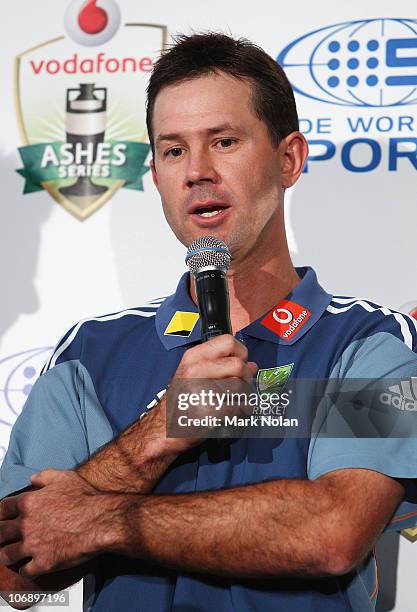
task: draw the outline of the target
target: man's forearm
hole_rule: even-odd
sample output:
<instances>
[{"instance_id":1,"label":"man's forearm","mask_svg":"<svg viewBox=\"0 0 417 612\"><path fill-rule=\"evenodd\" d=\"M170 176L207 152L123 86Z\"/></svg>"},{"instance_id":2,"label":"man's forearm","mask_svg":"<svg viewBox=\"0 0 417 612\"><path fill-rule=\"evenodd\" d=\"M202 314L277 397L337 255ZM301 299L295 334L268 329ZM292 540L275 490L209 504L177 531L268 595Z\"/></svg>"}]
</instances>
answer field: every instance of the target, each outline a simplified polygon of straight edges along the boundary
<instances>
[{"instance_id":1,"label":"man's forearm","mask_svg":"<svg viewBox=\"0 0 417 612\"><path fill-rule=\"evenodd\" d=\"M100 492L71 471L47 470L33 477L32 482L40 489L8 498L0 504L0 541L5 543L0 552L0 562L9 565L31 559L20 571L27 578L35 578L46 573L77 566L106 552L120 554L181 571L241 577L270 578L285 575L320 576L345 574L364 558L388 522L404 495L404 484L383 474L365 469L341 469L322 476L317 481L295 480L276 480L222 490L173 495L139 495L135 493ZM24 516L24 521L14 518L20 515Z\"/></svg>"},{"instance_id":2,"label":"man's forearm","mask_svg":"<svg viewBox=\"0 0 417 612\"><path fill-rule=\"evenodd\" d=\"M119 517L123 516L123 525L114 530L124 536L110 544L110 548L121 553L180 570L241 577L269 578L281 575L319 576L345 574L363 559L392 516L404 493L403 485L386 476L366 470L351 469L332 473L316 481L276 480L224 490L167 496L120 496Z\"/></svg>"},{"instance_id":3,"label":"man's forearm","mask_svg":"<svg viewBox=\"0 0 417 612\"><path fill-rule=\"evenodd\" d=\"M134 423L119 436L113 440L86 462L76 468L77 473L99 490L108 491L145 494L151 492L157 482L178 455L169 445L166 440L165 399L143 419Z\"/></svg>"},{"instance_id":4,"label":"man's forearm","mask_svg":"<svg viewBox=\"0 0 417 612\"><path fill-rule=\"evenodd\" d=\"M146 417L134 424L77 470L90 484L103 491L142 493L150 493L157 482L177 456L196 445L202 442L202 438L167 438L166 431L167 413L167 400L165 395ZM248 352L245 346L229 334L214 337L208 342L191 347L184 354L172 380L182 381L223 380L232 380L250 381L257 370L256 364L247 361ZM204 415L208 408L204 404L195 407L197 416L201 408Z\"/></svg>"},{"instance_id":5,"label":"man's forearm","mask_svg":"<svg viewBox=\"0 0 417 612\"><path fill-rule=\"evenodd\" d=\"M323 519L331 514L331 498L322 491L316 483L305 481L272 481L228 490L169 496L152 496L128 500L124 516L125 530L122 542L117 543L116 550L123 554L141 558L157 564L181 570L242 577L273 577L281 574L324 575L328 572L328 555L334 552L326 536ZM312 500L311 505L307 506L307 500Z\"/></svg>"}]
</instances>

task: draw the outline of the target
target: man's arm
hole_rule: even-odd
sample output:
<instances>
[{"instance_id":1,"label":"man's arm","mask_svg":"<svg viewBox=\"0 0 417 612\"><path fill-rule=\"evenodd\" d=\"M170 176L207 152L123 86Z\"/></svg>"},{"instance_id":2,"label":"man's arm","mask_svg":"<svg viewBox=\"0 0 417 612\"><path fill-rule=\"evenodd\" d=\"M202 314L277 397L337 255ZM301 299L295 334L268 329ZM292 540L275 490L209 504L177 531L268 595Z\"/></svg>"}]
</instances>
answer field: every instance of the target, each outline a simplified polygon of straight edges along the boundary
<instances>
[{"instance_id":1,"label":"man's arm","mask_svg":"<svg viewBox=\"0 0 417 612\"><path fill-rule=\"evenodd\" d=\"M76 468L77 473L86 481L101 490L146 493L150 492L176 456L175 451L160 443L165 437L165 402L163 398L158 405L146 418L136 422L118 437L107 445L88 461ZM36 580L25 578L19 574L19 566L0 566L0 591L36 591L49 590L58 591L66 588L83 578L92 568L83 562L80 566L43 576L38 576ZM0 515L0 534L5 523Z\"/></svg>"},{"instance_id":2,"label":"man's arm","mask_svg":"<svg viewBox=\"0 0 417 612\"><path fill-rule=\"evenodd\" d=\"M75 471L85 481L101 491L145 494L150 492L180 451L181 440L166 440L166 412L165 397L144 419L134 423L119 436L96 453L91 459L77 467ZM77 567L43 576L38 576L34 581L20 575L18 567L12 566L8 567L0 565L0 591L23 591L62 590L78 581L92 569L83 563ZM0 543L4 541L2 527L5 523L0 511ZM62 532L65 527L65 520L62 516Z\"/></svg>"},{"instance_id":3,"label":"man's arm","mask_svg":"<svg viewBox=\"0 0 417 612\"><path fill-rule=\"evenodd\" d=\"M166 414L165 397L144 419L134 423L119 436L101 449L88 461L78 466L75 471L85 481L93 487L103 491L122 492L149 493L181 450L181 440L166 440ZM92 568L91 564L81 563L78 567L57 571L52 574L41 575L34 579L25 578L18 572L22 564L7 565L0 565L0 591L59 591L81 580ZM5 543L3 532L7 526L0 510L0 543ZM65 520L61 520L61 533L64 529ZM36 486L27 488L26 491L36 490Z\"/></svg>"},{"instance_id":4,"label":"man's arm","mask_svg":"<svg viewBox=\"0 0 417 612\"><path fill-rule=\"evenodd\" d=\"M93 457L76 469L77 473L93 486L103 491L140 493L145 494L150 493L169 466L179 455L203 441L202 439L188 437L178 438L167 438L167 417L166 396L164 396L145 418L137 421L118 437L103 448ZM212 339L208 342L188 349L183 356L174 377L177 381L186 380L190 381L240 379L250 382L257 369L256 363L248 362L248 352L245 346L230 335L223 335Z\"/></svg>"},{"instance_id":5,"label":"man's arm","mask_svg":"<svg viewBox=\"0 0 417 612\"><path fill-rule=\"evenodd\" d=\"M18 513L25 526L20 543L4 547L0 554L1 562L15 563L29 556L33 559L20 570L26 579L76 565L104 552L113 552L182 571L246 577L270 578L283 575L319 576L344 574L359 563L369 550L391 517L404 494L404 485L386 476L369 470L347 469L326 474L316 481L292 480L271 481L224 490L175 495L145 496L96 492L93 498L83 500L83 485L77 485L78 477L72 472L45 472L43 477L49 485L56 481L54 488L56 496L47 517L40 517L40 509L45 503L43 489L6 503L2 510L10 516ZM70 489L77 486L80 497L73 504L74 495ZM71 533L71 539L63 537L62 523ZM10 520L10 530L17 525Z\"/></svg>"},{"instance_id":6,"label":"man's arm","mask_svg":"<svg viewBox=\"0 0 417 612\"><path fill-rule=\"evenodd\" d=\"M76 473L87 483L96 489L105 492L150 493L158 481L178 455L202 441L198 439L184 438L166 439L166 399L162 398L158 405L144 418L134 423L119 436L101 449L90 459L76 468ZM194 347L186 352L177 371L179 377L200 379L207 378L222 378L243 377L250 380L255 366L247 364L247 349L231 336L222 336L208 343ZM33 580L29 585L29 580L21 576L14 567L3 567L0 576L0 590L42 590L39 579ZM74 570L71 574L59 571L49 578L51 590L59 590L67 587L69 576L74 576L73 582L79 580L86 572L85 565L80 565L80 573ZM0 503L0 544L7 544L8 520L18 519L1 511L4 506ZM60 535L61 542L56 542L57 547L62 547L62 536L66 528L65 514L57 517L55 536ZM51 497L43 502L50 508L62 508L62 496L54 497L58 490L54 490ZM38 484L35 477L32 482L37 486L44 487L42 479ZM22 548L18 545L12 548L14 554ZM4 557L0 563L11 565ZM66 481L64 486L71 492L71 487ZM36 532L37 523L33 514L34 521L33 526ZM81 534L80 542L85 543L85 537ZM43 508L39 506L37 512L42 514ZM19 538L24 538L23 534L19 531ZM114 506L114 497L110 503Z\"/></svg>"},{"instance_id":7,"label":"man's arm","mask_svg":"<svg viewBox=\"0 0 417 612\"><path fill-rule=\"evenodd\" d=\"M186 571L243 577L269 578L285 574L307 576L344 575L364 558L390 519L404 494L404 486L397 481L377 472L359 469L346 469L333 472L314 481L273 481L219 491L168 496L152 496L134 500L125 500L122 522L115 530L115 540L111 548L123 554L142 558L157 564Z\"/></svg>"},{"instance_id":8,"label":"man's arm","mask_svg":"<svg viewBox=\"0 0 417 612\"><path fill-rule=\"evenodd\" d=\"M95 490L93 504L89 492L84 493L80 481L86 483L85 473L61 472L43 473L32 481L42 489L0 503L0 514L10 519L0 524L0 541L7 542L7 529L18 529L18 546L6 545L0 553L0 561L8 565L31 556L31 561L20 570L26 578L75 566L105 551L112 551L189 571L204 571L215 574L254 575L271 576L284 573L309 574L344 573L364 555L387 523L404 494L402 485L388 477L370 470L340 470L313 481L273 481L220 491L185 495L153 496L118 493L125 476L130 488L139 492L138 481L146 492L173 457L199 442L191 439L166 439L165 421L158 422L158 415L166 415L163 406L158 406L152 421L152 413L91 460L94 486L101 489L100 474L104 474L104 482L112 482L111 492ZM231 337L221 336L186 352L177 371L178 378L193 379L249 378L251 373L245 348ZM143 458L147 451L160 464L151 477L141 481L140 466L144 469L147 463ZM149 426L146 445L138 458L136 453L145 424ZM71 532L71 542L62 537L66 530ZM74 488L79 491L79 497L74 504ZM47 517L42 514L46 505L49 509ZM125 436L129 443L119 442Z\"/></svg>"},{"instance_id":9,"label":"man's arm","mask_svg":"<svg viewBox=\"0 0 417 612\"><path fill-rule=\"evenodd\" d=\"M101 491L145 493L150 493L160 478L181 450L176 446L180 440L166 440L166 414L165 397L158 404L144 419L137 421L119 436L96 453L91 459L77 467L75 471L84 480ZM91 569L93 565L82 563L77 567L59 571L32 579L26 578L19 574L19 566L0 566L0 591L38 591L47 590L58 591L66 588L83 578ZM0 519L0 539L2 542L2 527L5 523ZM65 528L65 520L62 516L62 533Z\"/></svg>"},{"instance_id":10,"label":"man's arm","mask_svg":"<svg viewBox=\"0 0 417 612\"><path fill-rule=\"evenodd\" d=\"M138 493L143 494L150 493L160 478L182 450L175 439L166 440L166 400L164 396L157 405L149 413L146 417L134 423L119 436L97 452L94 456L76 468L76 472L84 479L99 490L124 493Z\"/></svg>"}]
</instances>

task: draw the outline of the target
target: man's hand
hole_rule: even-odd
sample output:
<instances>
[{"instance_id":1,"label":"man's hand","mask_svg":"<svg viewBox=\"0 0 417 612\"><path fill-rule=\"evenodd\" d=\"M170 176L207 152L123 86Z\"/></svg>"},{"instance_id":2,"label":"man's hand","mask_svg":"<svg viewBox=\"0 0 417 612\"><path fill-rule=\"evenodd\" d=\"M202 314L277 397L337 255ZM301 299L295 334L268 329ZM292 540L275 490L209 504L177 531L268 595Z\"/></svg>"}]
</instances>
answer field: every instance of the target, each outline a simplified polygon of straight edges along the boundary
<instances>
[{"instance_id":1,"label":"man's hand","mask_svg":"<svg viewBox=\"0 0 417 612\"><path fill-rule=\"evenodd\" d=\"M195 346L187 350L184 354L174 376L174 379L192 379L196 380L207 379L218 380L232 378L238 378L250 382L257 369L257 365L253 362L248 362L248 352L246 347L229 333L224 335L217 336L204 343Z\"/></svg>"},{"instance_id":2,"label":"man's hand","mask_svg":"<svg viewBox=\"0 0 417 612\"><path fill-rule=\"evenodd\" d=\"M19 570L20 575L25 578L34 579L40 575L75 566L85 562L105 550L107 538L111 528L111 517L117 506L116 496L101 494L74 472L68 471L46 470L32 477L32 484L40 489L7 498L0 503L0 563L8 566L28 560Z\"/></svg>"},{"instance_id":3,"label":"man's hand","mask_svg":"<svg viewBox=\"0 0 417 612\"><path fill-rule=\"evenodd\" d=\"M146 494L151 492L160 478L179 454L202 442L202 438L167 438L167 404L165 396L149 413L144 419L136 422L84 464L78 467L76 471L87 481L99 490L123 493L137 493ZM173 383L181 381L193 381L234 379L249 382L257 370L257 364L247 361L248 353L245 346L230 335L223 335L214 338L207 342L193 347L186 351L173 378Z\"/></svg>"},{"instance_id":4,"label":"man's hand","mask_svg":"<svg viewBox=\"0 0 417 612\"><path fill-rule=\"evenodd\" d=\"M212 426L200 426L202 418L213 417L224 423L224 416L247 416L252 409L249 403L243 401L243 397L252 391L251 383L258 368L255 362L248 362L248 352L246 347L231 335L223 335L216 337L205 343L188 349L185 353L172 380L165 399L169 429L175 437L170 437L164 441L165 448L169 448L172 453L179 454L200 443L211 434ZM178 423L179 416L188 418L191 424L185 430L188 435L184 436L184 430ZM230 400L233 396L242 400L234 404ZM189 403L186 398L193 397L193 402ZM218 401L223 395L223 403ZM183 401L187 406L180 406Z\"/></svg>"}]
</instances>

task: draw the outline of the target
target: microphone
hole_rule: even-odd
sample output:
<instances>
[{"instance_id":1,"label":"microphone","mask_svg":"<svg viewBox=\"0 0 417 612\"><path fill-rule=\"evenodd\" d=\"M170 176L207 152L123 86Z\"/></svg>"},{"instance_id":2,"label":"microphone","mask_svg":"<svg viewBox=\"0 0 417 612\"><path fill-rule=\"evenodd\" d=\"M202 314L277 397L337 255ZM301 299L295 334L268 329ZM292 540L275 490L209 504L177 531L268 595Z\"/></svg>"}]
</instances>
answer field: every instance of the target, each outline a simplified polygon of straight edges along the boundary
<instances>
[{"instance_id":1,"label":"microphone","mask_svg":"<svg viewBox=\"0 0 417 612\"><path fill-rule=\"evenodd\" d=\"M200 314L202 331L202 338L204 342L215 336L232 333L230 318L229 298L226 274L231 262L231 254L226 244L218 238L211 236L202 236L194 241L188 248L185 262L195 277L198 306Z\"/></svg>"}]
</instances>

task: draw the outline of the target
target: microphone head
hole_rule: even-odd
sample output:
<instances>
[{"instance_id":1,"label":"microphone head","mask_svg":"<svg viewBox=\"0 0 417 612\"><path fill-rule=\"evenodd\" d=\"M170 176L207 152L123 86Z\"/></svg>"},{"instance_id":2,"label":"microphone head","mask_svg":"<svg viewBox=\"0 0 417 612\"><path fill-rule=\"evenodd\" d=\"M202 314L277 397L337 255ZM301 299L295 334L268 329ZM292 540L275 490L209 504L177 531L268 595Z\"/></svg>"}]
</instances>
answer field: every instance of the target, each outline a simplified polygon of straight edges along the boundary
<instances>
[{"instance_id":1,"label":"microphone head","mask_svg":"<svg viewBox=\"0 0 417 612\"><path fill-rule=\"evenodd\" d=\"M228 271L231 261L231 254L226 244L221 240L212 236L203 236L192 242L188 249L185 261L191 272L194 274L198 273L202 268L213 267L222 269Z\"/></svg>"}]
</instances>

